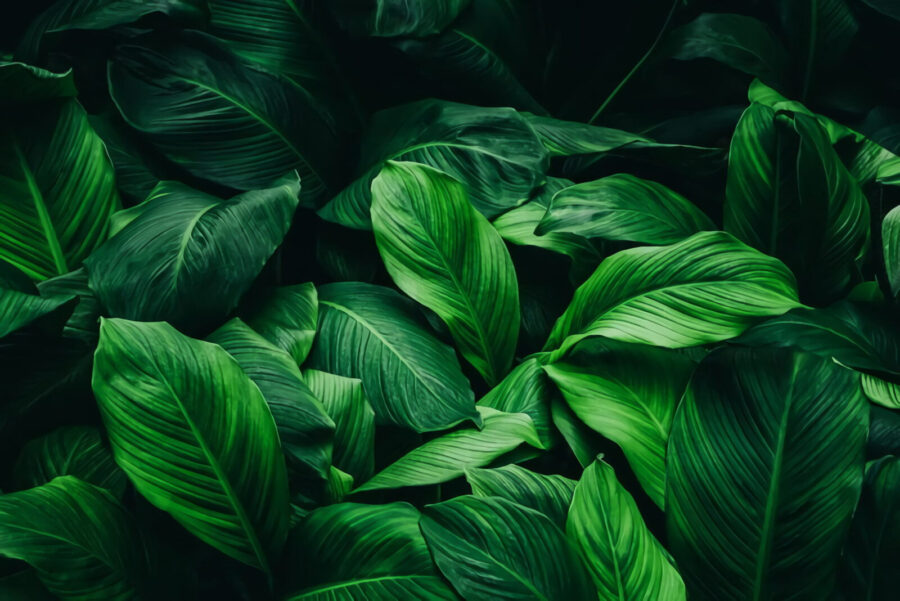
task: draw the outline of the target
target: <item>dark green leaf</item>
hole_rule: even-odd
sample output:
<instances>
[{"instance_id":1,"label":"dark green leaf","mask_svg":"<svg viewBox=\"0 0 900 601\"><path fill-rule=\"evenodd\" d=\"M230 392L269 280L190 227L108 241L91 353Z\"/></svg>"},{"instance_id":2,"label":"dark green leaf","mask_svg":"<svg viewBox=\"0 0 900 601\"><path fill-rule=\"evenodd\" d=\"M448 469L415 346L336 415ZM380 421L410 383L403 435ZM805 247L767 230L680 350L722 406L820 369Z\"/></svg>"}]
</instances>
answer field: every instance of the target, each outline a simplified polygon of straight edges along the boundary
<instances>
[{"instance_id":1,"label":"dark green leaf","mask_svg":"<svg viewBox=\"0 0 900 601\"><path fill-rule=\"evenodd\" d=\"M350 33L357 36L389 37L408 36L421 37L438 33L455 19L459 12L469 4L470 0L333 0L329 4L331 10L342 27Z\"/></svg>"},{"instance_id":2,"label":"dark green leaf","mask_svg":"<svg viewBox=\"0 0 900 601\"><path fill-rule=\"evenodd\" d=\"M560 475L546 475L533 472L513 464L493 469L470 468L465 471L466 478L472 489L473 495L481 497L501 497L521 505L538 511L548 517L561 528L565 528L566 520L575 488L576 482Z\"/></svg>"},{"instance_id":3,"label":"dark green leaf","mask_svg":"<svg viewBox=\"0 0 900 601\"><path fill-rule=\"evenodd\" d=\"M77 94L71 70L60 73L50 71L20 62L0 61L0 87L4 92L0 105L5 106L14 106L58 98L73 97Z\"/></svg>"},{"instance_id":4,"label":"dark green leaf","mask_svg":"<svg viewBox=\"0 0 900 601\"><path fill-rule=\"evenodd\" d=\"M297 365L301 365L307 357L315 339L318 316L318 298L315 286L311 283L280 287L269 291L251 307L241 313L244 321L271 343L290 354Z\"/></svg>"}]
</instances>

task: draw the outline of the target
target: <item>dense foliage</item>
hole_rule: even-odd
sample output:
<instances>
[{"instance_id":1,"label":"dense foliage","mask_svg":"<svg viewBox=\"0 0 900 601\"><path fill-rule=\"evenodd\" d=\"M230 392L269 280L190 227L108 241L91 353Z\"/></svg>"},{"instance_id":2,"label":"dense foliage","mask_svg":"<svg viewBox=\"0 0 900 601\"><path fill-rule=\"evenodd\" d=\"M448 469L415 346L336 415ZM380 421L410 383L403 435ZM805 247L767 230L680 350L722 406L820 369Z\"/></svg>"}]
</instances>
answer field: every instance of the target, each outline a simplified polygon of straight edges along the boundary
<instances>
[{"instance_id":1,"label":"dense foliage","mask_svg":"<svg viewBox=\"0 0 900 601\"><path fill-rule=\"evenodd\" d=\"M900 31L900 11L891 0L650 0L620 3L573 0L61 0L21 3L0 28L0 600L323 600L888 601L900 590L900 121L900 76L890 63Z\"/></svg>"}]
</instances>

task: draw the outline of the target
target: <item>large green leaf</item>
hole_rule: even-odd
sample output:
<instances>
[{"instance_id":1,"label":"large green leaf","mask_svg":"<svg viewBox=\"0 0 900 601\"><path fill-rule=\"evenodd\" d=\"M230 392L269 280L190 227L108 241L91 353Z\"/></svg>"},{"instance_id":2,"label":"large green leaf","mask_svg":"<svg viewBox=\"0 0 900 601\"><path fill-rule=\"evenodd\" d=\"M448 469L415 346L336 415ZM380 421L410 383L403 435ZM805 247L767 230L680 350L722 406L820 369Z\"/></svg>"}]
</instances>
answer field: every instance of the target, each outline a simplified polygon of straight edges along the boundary
<instances>
[{"instance_id":1,"label":"large green leaf","mask_svg":"<svg viewBox=\"0 0 900 601\"><path fill-rule=\"evenodd\" d=\"M463 496L425 507L420 526L438 567L464 599L471 601L519 600L550 601L566 599L590 599L595 595L585 568L560 529L545 515L502 498Z\"/></svg>"},{"instance_id":2,"label":"large green leaf","mask_svg":"<svg viewBox=\"0 0 900 601\"><path fill-rule=\"evenodd\" d=\"M335 424L314 394L303 382L299 368L288 354L274 346L236 317L215 331L207 340L224 348L237 362L246 375L256 384L263 396L273 417L287 462L288 470L301 477L312 477L323 482L327 480L332 456L332 441L335 431Z\"/></svg>"},{"instance_id":3,"label":"large green leaf","mask_svg":"<svg viewBox=\"0 0 900 601\"><path fill-rule=\"evenodd\" d=\"M470 0L332 0L329 6L338 23L351 34L358 36L388 37L409 36L417 37L436 34L453 21L460 12L469 4Z\"/></svg>"},{"instance_id":4,"label":"large green leaf","mask_svg":"<svg viewBox=\"0 0 900 601\"><path fill-rule=\"evenodd\" d=\"M166 324L133 322L108 318L101 323L100 340L94 359L93 387L116 460L138 490L152 504L168 513L197 537L235 559L268 572L286 537L289 511L286 469L275 424L261 392L229 354L217 345L187 338Z\"/></svg>"},{"instance_id":5,"label":"large green leaf","mask_svg":"<svg viewBox=\"0 0 900 601\"><path fill-rule=\"evenodd\" d=\"M470 205L463 185L444 173L420 164L388 162L372 185L372 221L377 245L388 272L398 287L415 300L437 313L447 325L461 353L479 372L489 384L497 383L507 372L514 356L520 323L518 289L514 267L503 241L487 220Z\"/></svg>"},{"instance_id":6,"label":"large green leaf","mask_svg":"<svg viewBox=\"0 0 900 601\"><path fill-rule=\"evenodd\" d=\"M120 46L109 67L110 94L123 117L163 154L195 176L239 190L250 190L266 186L286 172L296 169L303 181L302 199L305 205L314 205L330 190L338 145L333 125L308 93L282 78L264 71L237 57L212 37L191 31L176 39L151 38Z\"/></svg>"},{"instance_id":7,"label":"large green leaf","mask_svg":"<svg viewBox=\"0 0 900 601\"><path fill-rule=\"evenodd\" d=\"M240 311L244 321L274 345L289 353L299 366L304 362L313 344L316 332L318 316L318 300L316 288L311 282L297 285L280 287L270 290L250 307Z\"/></svg>"},{"instance_id":8,"label":"large green leaf","mask_svg":"<svg viewBox=\"0 0 900 601\"><path fill-rule=\"evenodd\" d=\"M114 601L131 601L139 598L145 572L145 559L139 535L128 513L109 493L71 476L63 476L43 485L23 491L0 496L0 556L25 561L35 568L44 586L56 596L67 601L93 601L99 599Z\"/></svg>"},{"instance_id":9,"label":"large green leaf","mask_svg":"<svg viewBox=\"0 0 900 601\"><path fill-rule=\"evenodd\" d=\"M484 108L436 100L425 100L379 112L374 117L362 142L359 178L328 203L320 212L321 217L345 226L360 229L370 229L371 184L386 160L418 162L440 169L462 182L475 208L489 219L526 201L533 190L543 183L548 164L547 152L522 116L509 108Z\"/></svg>"},{"instance_id":10,"label":"large green leaf","mask_svg":"<svg viewBox=\"0 0 900 601\"><path fill-rule=\"evenodd\" d=\"M119 198L115 187L113 170L102 142L90 126L85 112L75 100L42 107L37 112L21 114L0 133L0 257L37 280L63 274L78 267L87 256L106 239L109 216L119 208Z\"/></svg>"},{"instance_id":11,"label":"large green leaf","mask_svg":"<svg viewBox=\"0 0 900 601\"><path fill-rule=\"evenodd\" d=\"M891 290L896 298L900 292L900 207L894 207L884 218L882 222L882 236L884 264Z\"/></svg>"},{"instance_id":12,"label":"large green leaf","mask_svg":"<svg viewBox=\"0 0 900 601\"><path fill-rule=\"evenodd\" d=\"M568 537L579 550L589 569L601 601L685 601L685 586L669 555L647 528L631 495L618 481L612 468L600 459L585 469L576 487L566 526Z\"/></svg>"},{"instance_id":13,"label":"large green leaf","mask_svg":"<svg viewBox=\"0 0 900 601\"><path fill-rule=\"evenodd\" d=\"M661 184L623 173L609 176L595 181L578 184L561 190L554 195L546 212L534 232L538 236L565 231L588 238L600 238L652 244L667 244L677 242L700 231L717 229L711 220L684 197Z\"/></svg>"},{"instance_id":14,"label":"large green leaf","mask_svg":"<svg viewBox=\"0 0 900 601\"><path fill-rule=\"evenodd\" d=\"M541 446L532 421L527 415L519 413L505 413L486 407L478 407L483 420L482 429L469 428L457 430L435 438L415 448L376 474L356 490L357 492L443 483L463 475L467 468L486 466L496 459L526 443L536 447Z\"/></svg>"},{"instance_id":15,"label":"large green leaf","mask_svg":"<svg viewBox=\"0 0 900 601\"><path fill-rule=\"evenodd\" d=\"M533 472L514 464L492 469L470 468L465 471L466 478L472 489L473 495L481 497L502 497L521 505L538 511L551 519L561 528L565 528L566 520L576 484L574 480L558 475L546 475Z\"/></svg>"},{"instance_id":16,"label":"large green leaf","mask_svg":"<svg viewBox=\"0 0 900 601\"><path fill-rule=\"evenodd\" d=\"M888 456L868 464L860 502L855 512L847 543L844 550L842 587L846 600L857 599L871 601L888 601L896 596L899 584L896 557L900 556L900 458Z\"/></svg>"},{"instance_id":17,"label":"large green leaf","mask_svg":"<svg viewBox=\"0 0 900 601\"><path fill-rule=\"evenodd\" d=\"M311 368L359 379L380 423L392 423L422 432L445 429L467 419L479 420L474 404L474 396L452 350L434 337L417 314L414 304L390 289L368 284L346 282L325 285L319 288L319 333L307 364Z\"/></svg>"},{"instance_id":18,"label":"large green leaf","mask_svg":"<svg viewBox=\"0 0 900 601\"><path fill-rule=\"evenodd\" d=\"M1 106L18 106L33 102L76 96L77 92L74 82L71 69L61 73L53 72L21 62L13 62L0 60L0 89L4 90L3 97L0 101Z\"/></svg>"},{"instance_id":19,"label":"large green leaf","mask_svg":"<svg viewBox=\"0 0 900 601\"><path fill-rule=\"evenodd\" d=\"M561 361L544 366L545 371L557 386L574 414L588 426L620 446L643 488L657 505L664 507L665 483L665 455L675 411L694 368L694 363L686 355L670 350L597 338L582 341Z\"/></svg>"},{"instance_id":20,"label":"large green leaf","mask_svg":"<svg viewBox=\"0 0 900 601\"><path fill-rule=\"evenodd\" d=\"M576 290L572 303L556 323L545 348L568 347L586 336L601 335L618 340L678 348L718 341L738 335L760 317L778 315L798 306L793 275L780 261L762 254L721 232L702 232L675 244L662 247L640 247L619 252L605 259L590 278Z\"/></svg>"},{"instance_id":21,"label":"large green leaf","mask_svg":"<svg viewBox=\"0 0 900 601\"><path fill-rule=\"evenodd\" d=\"M394 503L383 505L368 505L344 503L318 509L310 513L293 532L288 546L292 552L287 564L300 575L291 577L300 591L286 596L285 601L330 601L341 600L392 601L400 599L449 600L457 598L447 584L439 577L418 526L419 512L408 503Z\"/></svg>"},{"instance_id":22,"label":"large green leaf","mask_svg":"<svg viewBox=\"0 0 900 601\"><path fill-rule=\"evenodd\" d=\"M729 600L827 598L831 592L843 540L860 491L868 414L856 375L826 359L785 350L724 349L710 354L695 373L676 418L669 444L666 505L670 546L693 599L724 601Z\"/></svg>"},{"instance_id":23,"label":"large green leaf","mask_svg":"<svg viewBox=\"0 0 900 601\"><path fill-rule=\"evenodd\" d=\"M535 357L529 357L516 366L506 377L479 400L477 404L482 407L488 407L508 413L525 413L531 418L543 448L549 448L552 444L552 430L550 414L550 405L555 392L541 366L539 359Z\"/></svg>"},{"instance_id":24,"label":"large green leaf","mask_svg":"<svg viewBox=\"0 0 900 601\"><path fill-rule=\"evenodd\" d=\"M128 211L137 215L85 262L91 287L112 316L144 321L165 320L181 328L200 331L217 324L233 309L282 240L289 227L298 201L299 183L295 175L286 177L270 188L243 193L225 201L175 182L164 182L158 185L145 203Z\"/></svg>"},{"instance_id":25,"label":"large green leaf","mask_svg":"<svg viewBox=\"0 0 900 601\"><path fill-rule=\"evenodd\" d=\"M60 476L73 476L83 481L109 491L115 496L121 498L127 485L127 477L116 464L99 431L93 427L81 426L66 426L31 441L24 446L14 467L13 475L17 488L22 489L43 485Z\"/></svg>"}]
</instances>

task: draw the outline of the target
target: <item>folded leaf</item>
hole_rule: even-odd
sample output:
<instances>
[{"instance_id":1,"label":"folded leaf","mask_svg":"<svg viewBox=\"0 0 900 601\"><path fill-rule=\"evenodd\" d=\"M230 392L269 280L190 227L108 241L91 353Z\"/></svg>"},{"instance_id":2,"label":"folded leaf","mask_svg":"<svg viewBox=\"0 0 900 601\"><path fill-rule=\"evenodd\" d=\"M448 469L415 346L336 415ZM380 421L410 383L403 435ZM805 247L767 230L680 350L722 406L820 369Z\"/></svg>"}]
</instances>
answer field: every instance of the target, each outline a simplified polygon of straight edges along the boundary
<instances>
[{"instance_id":1,"label":"folded leaf","mask_svg":"<svg viewBox=\"0 0 900 601\"><path fill-rule=\"evenodd\" d=\"M415 300L432 310L446 323L461 353L479 372L490 385L496 383L507 373L514 355L520 322L518 291L515 270L503 241L487 220L470 206L463 185L442 172L419 164L389 162L372 184L372 219L377 246L388 272L398 287Z\"/></svg>"},{"instance_id":2,"label":"folded leaf","mask_svg":"<svg viewBox=\"0 0 900 601\"><path fill-rule=\"evenodd\" d=\"M244 321L274 345L289 353L297 364L301 365L308 355L315 337L318 317L318 299L315 286L311 283L280 287L271 290L251 307L241 311Z\"/></svg>"},{"instance_id":3,"label":"folded leaf","mask_svg":"<svg viewBox=\"0 0 900 601\"><path fill-rule=\"evenodd\" d=\"M673 245L661 247L640 247L619 252L605 259L590 278L577 289L570 305L554 326L544 350L567 348L586 336L602 335L617 340L677 348L724 340L739 334L760 317L778 315L799 306L793 275L781 262L756 251L722 232L702 232Z\"/></svg>"},{"instance_id":4,"label":"folded leaf","mask_svg":"<svg viewBox=\"0 0 900 601\"><path fill-rule=\"evenodd\" d=\"M289 513L287 475L275 423L260 390L241 369L236 361L220 346L184 337L168 324L131 322L117 318L101 321L100 340L94 359L93 388L117 463L125 471L138 491L153 505L165 511L197 537L231 557L268 573L286 538Z\"/></svg>"},{"instance_id":5,"label":"folded leaf","mask_svg":"<svg viewBox=\"0 0 900 601\"><path fill-rule=\"evenodd\" d=\"M575 489L566 527L568 537L579 550L591 574L601 601L637 600L650 601L685 601L684 583L666 551L647 528L631 495L619 483L612 468L600 459L586 468Z\"/></svg>"},{"instance_id":6,"label":"folded leaf","mask_svg":"<svg viewBox=\"0 0 900 601\"><path fill-rule=\"evenodd\" d=\"M202 332L222 321L236 305L282 240L289 227L298 201L299 183L294 175L282 179L271 188L243 193L225 201L175 182L160 183L132 220L86 261L90 285L110 315L144 321L165 320L181 328Z\"/></svg>"},{"instance_id":7,"label":"folded leaf","mask_svg":"<svg viewBox=\"0 0 900 601\"><path fill-rule=\"evenodd\" d=\"M466 470L465 475L474 495L478 497L501 497L537 511L548 517L562 529L564 529L576 482L560 475L548 475L532 472L517 465L511 464L506 466L491 469L471 468Z\"/></svg>"},{"instance_id":8,"label":"folded leaf","mask_svg":"<svg viewBox=\"0 0 900 601\"><path fill-rule=\"evenodd\" d=\"M808 354L781 350L724 349L707 356L694 375L675 420L667 460L667 517L670 546L693 599L722 601L773 598L827 598L831 592L843 540L860 491L868 414L856 375L831 361Z\"/></svg>"},{"instance_id":9,"label":"folded leaf","mask_svg":"<svg viewBox=\"0 0 900 601\"><path fill-rule=\"evenodd\" d=\"M479 420L474 404L474 396L452 350L429 333L412 302L389 289L368 284L345 282L324 285L319 288L319 331L316 342L306 365L311 368L361 380L367 398L372 404L378 423L391 423L421 432L445 429L468 419Z\"/></svg>"},{"instance_id":10,"label":"folded leaf","mask_svg":"<svg viewBox=\"0 0 900 601\"><path fill-rule=\"evenodd\" d=\"M343 29L356 36L389 37L407 36L420 37L438 33L455 19L459 12L469 4L470 0L333 0L329 5L336 19Z\"/></svg>"}]
</instances>

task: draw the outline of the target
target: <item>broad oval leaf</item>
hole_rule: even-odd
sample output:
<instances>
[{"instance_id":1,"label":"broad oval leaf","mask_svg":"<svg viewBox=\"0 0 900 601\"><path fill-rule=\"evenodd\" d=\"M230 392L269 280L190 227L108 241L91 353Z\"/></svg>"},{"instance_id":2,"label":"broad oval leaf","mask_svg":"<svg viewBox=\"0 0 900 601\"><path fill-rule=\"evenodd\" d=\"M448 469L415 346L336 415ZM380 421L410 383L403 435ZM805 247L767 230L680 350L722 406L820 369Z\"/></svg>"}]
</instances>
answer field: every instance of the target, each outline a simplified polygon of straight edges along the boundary
<instances>
[{"instance_id":1,"label":"broad oval leaf","mask_svg":"<svg viewBox=\"0 0 900 601\"><path fill-rule=\"evenodd\" d=\"M648 529L631 495L619 483L611 466L601 460L597 460L586 468L576 487L566 526L567 535L582 555L594 581L601 601L685 601L684 583L666 551Z\"/></svg>"},{"instance_id":2,"label":"broad oval leaf","mask_svg":"<svg viewBox=\"0 0 900 601\"><path fill-rule=\"evenodd\" d=\"M479 497L502 497L518 504L538 511L548 517L563 530L576 485L575 481L560 475L547 475L533 472L514 464L504 466L490 469L474 468L465 469L465 477L472 489L472 494Z\"/></svg>"},{"instance_id":3,"label":"broad oval leaf","mask_svg":"<svg viewBox=\"0 0 900 601\"><path fill-rule=\"evenodd\" d=\"M841 548L862 484L864 446L869 415L855 374L830 361L810 354L781 350L723 349L708 356L695 373L676 418L669 445L666 506L670 546L693 599L722 601L773 598L825 598L830 594Z\"/></svg>"},{"instance_id":4,"label":"broad oval leaf","mask_svg":"<svg viewBox=\"0 0 900 601\"><path fill-rule=\"evenodd\" d=\"M343 29L356 36L393 37L405 36L418 37L436 34L453 21L462 10L469 4L470 0L333 0L328 4L336 19Z\"/></svg>"},{"instance_id":5,"label":"broad oval leaf","mask_svg":"<svg viewBox=\"0 0 900 601\"><path fill-rule=\"evenodd\" d=\"M316 332L318 317L318 298L315 286L311 283L280 287L272 289L250 307L240 310L243 320L271 343L290 354L298 366L305 361L313 344Z\"/></svg>"},{"instance_id":6,"label":"broad oval leaf","mask_svg":"<svg viewBox=\"0 0 900 601\"><path fill-rule=\"evenodd\" d=\"M167 324L134 322L118 319L106 319L101 322L100 341L94 358L93 388L115 457L138 491L156 507L167 512L194 535L233 558L268 572L286 538L289 510L286 468L275 424L261 392L231 356L219 346L186 337Z\"/></svg>"},{"instance_id":7,"label":"broad oval leaf","mask_svg":"<svg viewBox=\"0 0 900 601\"><path fill-rule=\"evenodd\" d=\"M677 348L724 340L739 334L760 317L778 315L799 306L793 275L780 261L762 254L722 232L702 232L675 244L661 247L640 247L619 252L605 259L585 283L577 289L570 305L554 326L544 350L567 348L585 336L601 335L617 340Z\"/></svg>"},{"instance_id":8,"label":"broad oval leaf","mask_svg":"<svg viewBox=\"0 0 900 601\"><path fill-rule=\"evenodd\" d=\"M175 182L164 182L158 185L145 203L131 210L140 209L134 218L86 261L90 286L112 316L144 321L164 320L184 329L202 331L220 322L235 306L282 240L289 227L298 201L299 183L295 175L279 180L274 187L243 193L225 201Z\"/></svg>"},{"instance_id":9,"label":"broad oval leaf","mask_svg":"<svg viewBox=\"0 0 900 601\"><path fill-rule=\"evenodd\" d=\"M595 594L584 566L560 529L545 515L502 498L462 496L451 500L426 507L419 524L439 569L466 601L524 600L551 601L566 599L591 599Z\"/></svg>"},{"instance_id":10,"label":"broad oval leaf","mask_svg":"<svg viewBox=\"0 0 900 601\"><path fill-rule=\"evenodd\" d=\"M306 366L311 368L361 380L366 396L372 404L378 423L390 423L422 432L445 429L468 419L480 421L474 405L474 396L453 351L434 337L426 328L413 303L390 289L369 284L346 282L325 285L319 288L319 332Z\"/></svg>"},{"instance_id":11,"label":"broad oval leaf","mask_svg":"<svg viewBox=\"0 0 900 601\"><path fill-rule=\"evenodd\" d=\"M90 126L85 112L75 100L69 100L56 105L42 107L39 114L23 114L0 134L0 232L0 259L10 263L37 281L66 273L76 268L107 238L109 216L119 208L120 202L115 186L113 169L101 140Z\"/></svg>"},{"instance_id":12,"label":"broad oval leaf","mask_svg":"<svg viewBox=\"0 0 900 601\"><path fill-rule=\"evenodd\" d=\"M513 264L503 241L487 220L472 208L462 185L448 175L424 165L389 162L372 184L372 219L377 246L388 272L398 287L415 300L432 310L446 323L461 353L479 372L490 385L498 382L508 371L514 356L520 323L518 288Z\"/></svg>"},{"instance_id":13,"label":"broad oval leaf","mask_svg":"<svg viewBox=\"0 0 900 601\"><path fill-rule=\"evenodd\" d=\"M651 244L671 244L701 231L717 229L712 221L684 197L661 184L623 173L609 176L595 181L578 184L562 189L554 195L546 212L534 232L538 236L560 232L566 232L589 238L599 238Z\"/></svg>"},{"instance_id":14,"label":"broad oval leaf","mask_svg":"<svg viewBox=\"0 0 900 601\"><path fill-rule=\"evenodd\" d=\"M22 560L33 566L45 587L59 598L69 601L88 601L99 599L114 601L132 601L139 598L145 575L145 557L138 532L126 510L107 492L71 476L62 476L44 485L19 492L0 495L0 556Z\"/></svg>"}]
</instances>

